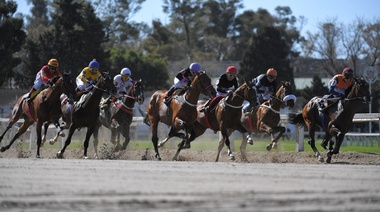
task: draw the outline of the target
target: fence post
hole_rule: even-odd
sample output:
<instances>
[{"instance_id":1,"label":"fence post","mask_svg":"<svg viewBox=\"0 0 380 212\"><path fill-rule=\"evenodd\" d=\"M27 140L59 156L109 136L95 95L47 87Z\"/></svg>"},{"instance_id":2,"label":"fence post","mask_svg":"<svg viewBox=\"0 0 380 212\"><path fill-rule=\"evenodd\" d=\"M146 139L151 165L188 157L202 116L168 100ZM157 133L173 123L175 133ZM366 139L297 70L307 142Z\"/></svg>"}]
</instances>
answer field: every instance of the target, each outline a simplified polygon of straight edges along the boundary
<instances>
[{"instance_id":1,"label":"fence post","mask_svg":"<svg viewBox=\"0 0 380 212\"><path fill-rule=\"evenodd\" d=\"M296 142L297 140L296 151L299 152L303 152L304 150L304 128L302 127L295 127L296 133Z\"/></svg>"}]
</instances>

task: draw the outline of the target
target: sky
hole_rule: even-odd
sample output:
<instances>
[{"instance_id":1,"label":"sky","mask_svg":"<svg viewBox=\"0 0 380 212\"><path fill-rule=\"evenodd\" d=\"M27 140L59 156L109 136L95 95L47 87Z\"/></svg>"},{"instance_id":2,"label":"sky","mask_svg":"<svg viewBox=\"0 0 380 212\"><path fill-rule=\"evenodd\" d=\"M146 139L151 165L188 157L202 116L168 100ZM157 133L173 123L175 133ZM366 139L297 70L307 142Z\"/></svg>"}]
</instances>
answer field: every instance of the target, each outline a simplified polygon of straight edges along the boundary
<instances>
[{"instance_id":1,"label":"sky","mask_svg":"<svg viewBox=\"0 0 380 212\"><path fill-rule=\"evenodd\" d=\"M376 19L380 19L380 0L243 0L244 9L238 12L241 13L246 10L251 10L256 11L260 8L268 10L270 14L274 15L276 6L288 6L291 8L292 12L295 17L304 16L307 20L306 24L302 28L301 35L308 31L315 32L319 22L323 22L327 20L331 20L336 18L338 22L342 22L348 25L358 18L362 18L365 20L372 21ZM141 9L132 19L133 21L140 22L144 22L150 25L153 19L160 19L163 24L169 23L169 17L162 12L162 0L146 0L143 4ZM25 14L29 13L31 5L27 5L26 0L15 0L18 4L18 9L17 11Z\"/></svg>"}]
</instances>

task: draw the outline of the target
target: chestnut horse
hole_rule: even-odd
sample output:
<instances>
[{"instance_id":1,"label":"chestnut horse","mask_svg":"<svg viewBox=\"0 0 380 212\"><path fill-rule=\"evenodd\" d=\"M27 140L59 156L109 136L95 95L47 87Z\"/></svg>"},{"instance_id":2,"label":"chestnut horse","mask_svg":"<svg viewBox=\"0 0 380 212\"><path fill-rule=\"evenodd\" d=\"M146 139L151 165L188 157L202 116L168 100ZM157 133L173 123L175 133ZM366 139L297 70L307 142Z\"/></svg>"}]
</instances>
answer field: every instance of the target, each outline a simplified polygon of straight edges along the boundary
<instances>
[{"instance_id":1,"label":"chestnut horse","mask_svg":"<svg viewBox=\"0 0 380 212\"><path fill-rule=\"evenodd\" d=\"M241 110L244 100L248 101L250 104L254 104L257 98L255 89L253 87L253 83L246 80L239 88L225 97L221 96L212 101L208 109L203 112L198 111L198 117L195 123L189 139L190 142L194 140L205 132L209 128L215 132L220 131L222 135L222 139L219 141L218 150L217 156L215 161L217 162L219 159L219 155L225 144L228 149L228 154L231 160L236 160L231 150L229 136L233 131L237 130L243 134L247 134L247 131L242 125L240 121L242 110ZM177 159L180 152L184 145L179 145L179 147L173 159L173 161ZM163 141L160 145L164 145ZM199 108L203 106L200 104Z\"/></svg>"},{"instance_id":2,"label":"chestnut horse","mask_svg":"<svg viewBox=\"0 0 380 212\"><path fill-rule=\"evenodd\" d=\"M52 122L57 127L59 127L59 118L61 117L60 102L60 95L64 93L70 96L75 95L75 84L68 74L64 73L62 77L56 76L50 80L50 87L47 88L38 93L31 103L25 100L23 95L18 99L12 111L12 115L6 129L0 137L0 143L5 134L20 118L24 118L24 120L17 132L8 145L1 147L0 151L3 152L10 148L14 141L18 138L36 121L37 147L37 152L36 157L40 159L40 148L45 140L48 127ZM42 129L42 125L44 125L44 132L43 139L41 133Z\"/></svg>"},{"instance_id":3,"label":"chestnut horse","mask_svg":"<svg viewBox=\"0 0 380 212\"><path fill-rule=\"evenodd\" d=\"M75 102L73 106L69 107L69 111L62 111L63 115L63 120L68 124L69 122L69 131L68 136L65 141L64 147L57 153L57 158L62 158L66 148L71 142L72 136L76 129L86 127L87 129L84 144L84 158L87 159L87 151L89 144L89 140L95 129L96 124L99 117L99 111L100 113L99 104L104 92L111 94L115 89L112 78L108 72L102 72L100 76L92 90L88 93L83 95L81 98L85 98L82 104L79 104L79 102Z\"/></svg>"},{"instance_id":4,"label":"chestnut horse","mask_svg":"<svg viewBox=\"0 0 380 212\"><path fill-rule=\"evenodd\" d=\"M267 151L269 151L273 148L277 148L277 143L278 141L286 130L286 128L279 125L280 121L280 110L283 105L287 106L289 110L293 109L297 97L293 94L293 90L290 82L281 81L281 85L278 89L275 95L270 97L270 99L264 102L256 108L258 110L250 110L250 117L246 116L242 117L242 121L244 126L251 132L250 126L255 126L256 132L261 133L267 133L271 138L271 143L266 146ZM248 123L249 120L257 120L256 124ZM275 136L276 132L279 135Z\"/></svg>"},{"instance_id":5,"label":"chestnut horse","mask_svg":"<svg viewBox=\"0 0 380 212\"><path fill-rule=\"evenodd\" d=\"M189 86L185 89L183 95L175 95L170 101L168 106L163 102L166 90L157 90L151 97L148 105L147 106L147 117L150 123L152 134L152 140L156 154L155 157L157 160L161 160L158 150L158 125L160 121L169 126L171 126L168 137L179 137L185 140L186 144L188 141L188 134L192 129L194 123L197 117L197 102L201 92L210 97L215 97L216 92L211 83L211 78L203 71L196 75ZM179 133L181 129L186 133Z\"/></svg>"},{"instance_id":6,"label":"chestnut horse","mask_svg":"<svg viewBox=\"0 0 380 212\"><path fill-rule=\"evenodd\" d=\"M289 116L289 122L293 124L297 124L301 126L307 126L309 137L310 137L308 142L313 150L320 163L325 161L315 146L315 136L316 126L318 126L326 132L321 145L327 152L327 157L326 162L331 163L332 154L338 154L345 135L351 128L354 115L361 102L369 103L370 99L370 94L369 87L363 78L359 79L354 77L354 84L347 90L348 94L344 100L339 98L327 107L324 112L318 110L319 106L320 97L313 97L304 107L301 113ZM335 142L329 139L335 137ZM329 147L327 147L329 140L330 142Z\"/></svg>"},{"instance_id":7,"label":"chestnut horse","mask_svg":"<svg viewBox=\"0 0 380 212\"><path fill-rule=\"evenodd\" d=\"M111 143L115 144L115 151L118 151L119 149L124 150L126 149L130 140L130 125L132 124L133 116L133 108L136 101L140 105L142 105L145 99L144 94L144 87L140 79L137 81L133 81L133 86L129 89L129 93L124 95L120 96L118 100L114 101L110 104L105 109L101 109L99 119L93 134L94 139L94 143L95 157L97 157L98 136L99 128L103 125L111 130ZM121 133L125 139L123 144L121 147L119 136ZM110 112L109 116L106 116L106 112ZM117 135L117 142L114 141Z\"/></svg>"}]
</instances>

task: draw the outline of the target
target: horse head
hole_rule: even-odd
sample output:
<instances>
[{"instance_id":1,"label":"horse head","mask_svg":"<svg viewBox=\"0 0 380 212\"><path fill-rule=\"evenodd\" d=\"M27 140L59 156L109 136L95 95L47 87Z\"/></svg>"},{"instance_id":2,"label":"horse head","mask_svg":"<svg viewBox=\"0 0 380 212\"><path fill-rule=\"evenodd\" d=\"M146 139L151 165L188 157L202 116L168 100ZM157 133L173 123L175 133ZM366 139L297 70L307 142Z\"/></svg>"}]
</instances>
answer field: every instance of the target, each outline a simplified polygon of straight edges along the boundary
<instances>
[{"instance_id":1,"label":"horse head","mask_svg":"<svg viewBox=\"0 0 380 212\"><path fill-rule=\"evenodd\" d=\"M142 83L141 79L137 81L134 81L133 84L133 92L132 97L133 95L136 99L137 103L141 105L141 103L142 105L145 99L144 94L144 87Z\"/></svg>"},{"instance_id":2,"label":"horse head","mask_svg":"<svg viewBox=\"0 0 380 212\"><path fill-rule=\"evenodd\" d=\"M110 72L102 72L101 75L97 81L96 86L97 87L101 89L105 92L109 94L114 94L116 91L115 84L114 86L113 79L109 73Z\"/></svg>"},{"instance_id":3,"label":"horse head","mask_svg":"<svg viewBox=\"0 0 380 212\"><path fill-rule=\"evenodd\" d=\"M196 75L192 81L191 86L198 88L202 93L210 98L214 98L216 95L216 91L211 82L211 78L203 71L200 72L200 73Z\"/></svg>"},{"instance_id":4,"label":"horse head","mask_svg":"<svg viewBox=\"0 0 380 212\"><path fill-rule=\"evenodd\" d=\"M364 103L369 103L371 100L370 92L369 90L369 86L366 82L363 77L359 78L354 78L354 83L351 87L348 92L347 99L351 99L360 98L362 99Z\"/></svg>"},{"instance_id":5,"label":"horse head","mask_svg":"<svg viewBox=\"0 0 380 212\"><path fill-rule=\"evenodd\" d=\"M294 95L293 90L291 86L291 83L287 81L281 81L281 86L278 90L276 94L276 97L282 100L284 104L288 107L289 110L293 109L294 106L296 101L296 96Z\"/></svg>"},{"instance_id":6,"label":"horse head","mask_svg":"<svg viewBox=\"0 0 380 212\"><path fill-rule=\"evenodd\" d=\"M76 85L70 76L70 74L66 72L65 71L62 75L62 93L63 93L71 99L71 100L76 101L77 99L77 95L75 90L76 86Z\"/></svg>"}]
</instances>

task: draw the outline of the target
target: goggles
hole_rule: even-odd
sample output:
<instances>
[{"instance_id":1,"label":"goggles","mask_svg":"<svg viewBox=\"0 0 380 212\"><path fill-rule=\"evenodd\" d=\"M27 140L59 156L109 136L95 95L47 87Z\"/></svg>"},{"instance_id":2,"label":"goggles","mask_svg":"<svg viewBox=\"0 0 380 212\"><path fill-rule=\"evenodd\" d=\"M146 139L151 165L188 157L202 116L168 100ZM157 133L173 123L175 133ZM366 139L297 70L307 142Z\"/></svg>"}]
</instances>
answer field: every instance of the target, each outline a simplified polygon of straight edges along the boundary
<instances>
[{"instance_id":1,"label":"goggles","mask_svg":"<svg viewBox=\"0 0 380 212\"><path fill-rule=\"evenodd\" d=\"M272 80L276 79L276 76L268 75L267 78Z\"/></svg>"},{"instance_id":2,"label":"goggles","mask_svg":"<svg viewBox=\"0 0 380 212\"><path fill-rule=\"evenodd\" d=\"M235 74L227 74L228 77L235 77Z\"/></svg>"},{"instance_id":3,"label":"goggles","mask_svg":"<svg viewBox=\"0 0 380 212\"><path fill-rule=\"evenodd\" d=\"M130 78L130 75L122 75L123 78L126 79Z\"/></svg>"},{"instance_id":4,"label":"goggles","mask_svg":"<svg viewBox=\"0 0 380 212\"><path fill-rule=\"evenodd\" d=\"M99 70L96 68L90 68L90 71L93 72L97 72Z\"/></svg>"},{"instance_id":5,"label":"goggles","mask_svg":"<svg viewBox=\"0 0 380 212\"><path fill-rule=\"evenodd\" d=\"M49 70L56 71L57 69L57 67L51 66L49 66Z\"/></svg>"}]
</instances>

